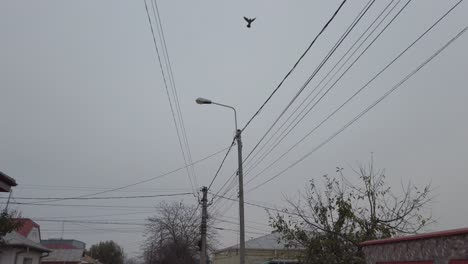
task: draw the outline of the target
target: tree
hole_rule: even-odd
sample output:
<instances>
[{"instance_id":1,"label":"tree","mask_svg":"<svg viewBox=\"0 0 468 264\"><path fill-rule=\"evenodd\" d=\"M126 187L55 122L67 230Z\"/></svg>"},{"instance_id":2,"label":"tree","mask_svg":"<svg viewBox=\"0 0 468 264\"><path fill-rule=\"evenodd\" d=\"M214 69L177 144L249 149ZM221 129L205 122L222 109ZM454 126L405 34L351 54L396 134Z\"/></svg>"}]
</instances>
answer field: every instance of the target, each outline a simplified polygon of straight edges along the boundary
<instances>
[{"instance_id":1,"label":"tree","mask_svg":"<svg viewBox=\"0 0 468 264\"><path fill-rule=\"evenodd\" d=\"M357 184L352 183L343 173L343 168L337 167L337 177L333 178L327 175L323 176L324 182L324 187L321 191L312 179L308 188L297 200L287 199L290 207L282 213L270 214L270 222L273 228L280 232L285 240L289 242L288 246L300 246L306 248L304 262L316 264L365 263L358 244L367 240L388 238L399 234L416 233L431 223L430 216L426 216L426 208L431 199L430 195L430 184L420 189L410 183L403 187L400 195L395 195L385 181L385 170L375 170L372 159L367 166L360 166L358 170L352 169L358 177Z\"/></svg>"},{"instance_id":2,"label":"tree","mask_svg":"<svg viewBox=\"0 0 468 264\"><path fill-rule=\"evenodd\" d=\"M3 237L7 234L21 227L22 224L21 221L16 221L15 218L18 217L16 213L17 212L11 212L3 211L0 215L0 244L3 243Z\"/></svg>"},{"instance_id":3,"label":"tree","mask_svg":"<svg viewBox=\"0 0 468 264\"><path fill-rule=\"evenodd\" d=\"M96 245L92 245L89 250L88 253L91 257L98 260L104 264L124 264L124 253L122 248L118 244L111 240L111 241L100 242Z\"/></svg>"},{"instance_id":4,"label":"tree","mask_svg":"<svg viewBox=\"0 0 468 264\"><path fill-rule=\"evenodd\" d=\"M190 264L194 263L199 253L198 245L200 240L200 232L201 217L198 211L198 207L185 205L184 203L178 202L169 203L163 202L158 205L157 215L148 219L147 230L147 237L143 248L144 254L145 264ZM208 241L214 241L214 232L209 227L208 232ZM209 222L212 222L210 217Z\"/></svg>"}]
</instances>

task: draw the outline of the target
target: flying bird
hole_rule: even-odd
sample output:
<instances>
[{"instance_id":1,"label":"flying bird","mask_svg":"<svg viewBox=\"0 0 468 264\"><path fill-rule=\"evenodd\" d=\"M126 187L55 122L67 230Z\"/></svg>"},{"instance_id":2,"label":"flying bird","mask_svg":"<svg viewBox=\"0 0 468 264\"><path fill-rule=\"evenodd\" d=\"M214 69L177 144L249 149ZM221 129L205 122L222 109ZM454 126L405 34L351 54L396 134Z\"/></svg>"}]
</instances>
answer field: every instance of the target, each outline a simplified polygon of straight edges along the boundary
<instances>
[{"instance_id":1,"label":"flying bird","mask_svg":"<svg viewBox=\"0 0 468 264\"><path fill-rule=\"evenodd\" d=\"M248 23L247 26L247 28L250 28L251 27L251 23L255 21L256 18L251 18L253 19L249 18L248 18L244 16L245 21Z\"/></svg>"}]
</instances>

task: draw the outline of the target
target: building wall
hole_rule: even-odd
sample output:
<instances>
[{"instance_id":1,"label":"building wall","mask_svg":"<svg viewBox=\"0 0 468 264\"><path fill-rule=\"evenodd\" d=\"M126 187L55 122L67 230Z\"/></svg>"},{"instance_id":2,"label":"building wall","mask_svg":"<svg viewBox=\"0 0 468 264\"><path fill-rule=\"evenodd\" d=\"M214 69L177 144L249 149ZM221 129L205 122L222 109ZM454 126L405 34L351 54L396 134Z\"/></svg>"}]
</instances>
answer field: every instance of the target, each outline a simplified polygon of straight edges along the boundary
<instances>
[{"instance_id":1,"label":"building wall","mask_svg":"<svg viewBox=\"0 0 468 264\"><path fill-rule=\"evenodd\" d=\"M15 254L17 250L13 249L2 249L0 252L0 263L3 264L15 264L13 263L15 255Z\"/></svg>"},{"instance_id":2,"label":"building wall","mask_svg":"<svg viewBox=\"0 0 468 264\"><path fill-rule=\"evenodd\" d=\"M23 251L25 250L23 249L11 248L7 249L2 249L0 255L0 264L23 264L24 259L27 258L31 258L32 260L32 264L41 264L40 260L41 254L41 253L34 251L25 252L18 254L16 261L16 263L14 263L15 257L18 252Z\"/></svg>"},{"instance_id":3,"label":"building wall","mask_svg":"<svg viewBox=\"0 0 468 264\"><path fill-rule=\"evenodd\" d=\"M40 244L41 243L41 239L40 235L39 228L35 227L33 227L27 236L27 238L35 242Z\"/></svg>"},{"instance_id":4,"label":"building wall","mask_svg":"<svg viewBox=\"0 0 468 264\"><path fill-rule=\"evenodd\" d=\"M433 264L449 264L450 260L459 259L468 259L468 235L460 235L456 236L439 237L421 240L407 241L403 241L394 243L375 245L371 245L363 247L363 251L365 255L367 264L374 264L380 262L392 262L415 261L433 261Z\"/></svg>"},{"instance_id":5,"label":"building wall","mask_svg":"<svg viewBox=\"0 0 468 264\"><path fill-rule=\"evenodd\" d=\"M261 264L268 260L277 259L297 259L300 255L301 252L297 250L256 250L246 249L246 264ZM213 260L214 264L239 264L239 250L232 250L230 251L225 251L214 255Z\"/></svg>"}]
</instances>

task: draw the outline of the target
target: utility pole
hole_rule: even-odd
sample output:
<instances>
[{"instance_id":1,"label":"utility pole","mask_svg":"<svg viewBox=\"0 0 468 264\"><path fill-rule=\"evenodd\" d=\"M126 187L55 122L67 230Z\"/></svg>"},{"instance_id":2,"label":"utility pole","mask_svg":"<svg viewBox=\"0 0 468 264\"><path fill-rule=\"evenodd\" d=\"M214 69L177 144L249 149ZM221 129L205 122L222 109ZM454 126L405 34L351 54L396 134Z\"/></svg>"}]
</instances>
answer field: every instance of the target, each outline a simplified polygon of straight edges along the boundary
<instances>
[{"instance_id":1,"label":"utility pole","mask_svg":"<svg viewBox=\"0 0 468 264\"><path fill-rule=\"evenodd\" d=\"M206 264L207 262L207 238L206 240L207 234L207 220L208 216L207 209L207 196L208 188L204 186L201 190L202 192L202 201L201 199L202 207L202 211L201 232L201 245L200 260L200 264Z\"/></svg>"},{"instance_id":2,"label":"utility pole","mask_svg":"<svg viewBox=\"0 0 468 264\"><path fill-rule=\"evenodd\" d=\"M238 149L238 167L239 189L239 208L240 230L240 239L239 243L240 255L240 264L245 264L245 237L244 214L244 201L243 180L242 147L242 143L241 136L242 130L238 129L236 131L236 137Z\"/></svg>"},{"instance_id":3,"label":"utility pole","mask_svg":"<svg viewBox=\"0 0 468 264\"><path fill-rule=\"evenodd\" d=\"M8 208L12 194L13 190L11 189L10 189L8 198L4 211L5 214L9 213L8 212Z\"/></svg>"},{"instance_id":4,"label":"utility pole","mask_svg":"<svg viewBox=\"0 0 468 264\"><path fill-rule=\"evenodd\" d=\"M197 104L212 104L232 109L234 113L235 128L236 134L235 138L237 142L238 148L238 167L239 189L239 208L240 230L240 239L239 243L240 255L240 264L245 264L245 237L244 214L244 203L243 180L243 175L242 152L242 143L241 136L242 130L238 129L237 120L237 113L235 108L231 106L213 102L211 100L203 98L197 98L196 101Z\"/></svg>"}]
</instances>

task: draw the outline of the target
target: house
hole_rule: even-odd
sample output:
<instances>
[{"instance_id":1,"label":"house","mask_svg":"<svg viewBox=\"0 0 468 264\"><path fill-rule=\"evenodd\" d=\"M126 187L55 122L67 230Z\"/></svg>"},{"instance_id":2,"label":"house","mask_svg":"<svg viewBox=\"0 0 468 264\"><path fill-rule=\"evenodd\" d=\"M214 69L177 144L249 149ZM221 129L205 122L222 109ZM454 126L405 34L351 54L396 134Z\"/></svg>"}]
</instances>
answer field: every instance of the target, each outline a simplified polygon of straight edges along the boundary
<instances>
[{"instance_id":1,"label":"house","mask_svg":"<svg viewBox=\"0 0 468 264\"><path fill-rule=\"evenodd\" d=\"M0 171L0 192L10 192L11 188L12 187L17 186L17 184L15 180L4 173Z\"/></svg>"},{"instance_id":2,"label":"house","mask_svg":"<svg viewBox=\"0 0 468 264\"><path fill-rule=\"evenodd\" d=\"M41 241L40 226L35 222L28 218L16 218L14 220L20 223L20 227L17 231L19 234L37 243L41 243Z\"/></svg>"},{"instance_id":3,"label":"house","mask_svg":"<svg viewBox=\"0 0 468 264\"><path fill-rule=\"evenodd\" d=\"M39 225L30 219L14 219L22 223L22 225L18 230L10 232L4 236L4 244L1 245L0 250L0 264L40 264L42 259L49 254L51 250L41 245L40 229Z\"/></svg>"},{"instance_id":4,"label":"house","mask_svg":"<svg viewBox=\"0 0 468 264\"><path fill-rule=\"evenodd\" d=\"M405 264L409 263L414 264L468 264L468 228L459 229L437 232L378 240L367 241L360 244L366 260L366 264Z\"/></svg>"},{"instance_id":5,"label":"house","mask_svg":"<svg viewBox=\"0 0 468 264\"><path fill-rule=\"evenodd\" d=\"M280 260L286 261L297 260L301 254L303 250L299 248L288 248L285 241L281 240L281 235L278 233L274 233L246 241L245 245L246 249L246 263L261 264L271 260ZM239 263L239 245L236 245L216 251L215 250L213 260L214 264L232 264Z\"/></svg>"},{"instance_id":6,"label":"house","mask_svg":"<svg viewBox=\"0 0 468 264\"><path fill-rule=\"evenodd\" d=\"M90 257L85 254L85 243L77 240L69 239L50 239L46 240L42 240L42 245L53 251L48 256L44 258L42 264L100 264L100 262Z\"/></svg>"}]
</instances>

